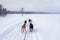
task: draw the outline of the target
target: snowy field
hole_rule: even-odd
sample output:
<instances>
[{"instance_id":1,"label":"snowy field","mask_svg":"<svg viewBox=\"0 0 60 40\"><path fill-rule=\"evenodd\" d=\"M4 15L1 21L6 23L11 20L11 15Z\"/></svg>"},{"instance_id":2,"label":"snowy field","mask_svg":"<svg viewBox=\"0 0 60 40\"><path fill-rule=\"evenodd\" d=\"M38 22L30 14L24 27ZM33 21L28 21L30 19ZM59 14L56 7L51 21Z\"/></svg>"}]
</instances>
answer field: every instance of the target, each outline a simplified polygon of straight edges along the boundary
<instances>
[{"instance_id":1,"label":"snowy field","mask_svg":"<svg viewBox=\"0 0 60 40\"><path fill-rule=\"evenodd\" d=\"M60 14L24 14L23 16L20 14L9 14L5 17L0 17L0 40L24 40L24 36L25 38L25 40L60 40ZM32 19L32 23L34 24L34 31L33 32L29 32L29 29L25 30L27 31L23 33L21 33L21 25L23 24L24 20L27 20L28 22L28 19ZM25 36L26 33L26 38ZM28 24L28 23L27 22L27 24ZM28 26L27 25L27 27L28 27Z\"/></svg>"}]
</instances>

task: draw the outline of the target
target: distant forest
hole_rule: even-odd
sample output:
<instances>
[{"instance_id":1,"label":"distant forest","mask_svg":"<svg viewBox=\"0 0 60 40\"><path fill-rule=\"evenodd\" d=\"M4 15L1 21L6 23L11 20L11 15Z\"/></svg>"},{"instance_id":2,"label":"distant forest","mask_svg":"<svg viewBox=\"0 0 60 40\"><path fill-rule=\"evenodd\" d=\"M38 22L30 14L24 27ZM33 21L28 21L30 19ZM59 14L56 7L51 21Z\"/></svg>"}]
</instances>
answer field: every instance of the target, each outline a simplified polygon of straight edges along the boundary
<instances>
[{"instance_id":1,"label":"distant forest","mask_svg":"<svg viewBox=\"0 0 60 40\"><path fill-rule=\"evenodd\" d=\"M21 15L26 14L60 14L60 13L55 13L43 12L38 12L34 11L36 12L30 11L24 11L24 7L23 9L22 7L20 11L8 11L5 7L4 9L3 5L0 4L0 16L6 17L5 16L8 14L23 14Z\"/></svg>"},{"instance_id":2,"label":"distant forest","mask_svg":"<svg viewBox=\"0 0 60 40\"><path fill-rule=\"evenodd\" d=\"M4 8L3 7L0 3L0 16L1 16L5 17L3 16L7 15L7 10L8 9Z\"/></svg>"}]
</instances>

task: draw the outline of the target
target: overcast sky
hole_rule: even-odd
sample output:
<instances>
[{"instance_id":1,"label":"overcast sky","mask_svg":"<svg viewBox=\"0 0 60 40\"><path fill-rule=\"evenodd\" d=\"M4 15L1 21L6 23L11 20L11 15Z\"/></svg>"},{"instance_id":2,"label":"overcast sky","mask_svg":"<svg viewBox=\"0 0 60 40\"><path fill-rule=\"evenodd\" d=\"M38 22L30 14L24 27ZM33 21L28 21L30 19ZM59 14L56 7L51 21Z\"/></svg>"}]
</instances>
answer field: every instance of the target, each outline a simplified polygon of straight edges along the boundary
<instances>
[{"instance_id":1,"label":"overcast sky","mask_svg":"<svg viewBox=\"0 0 60 40\"><path fill-rule=\"evenodd\" d=\"M6 8L9 10L16 11L17 10L18 11L22 8L24 8L25 11L38 11L51 12L59 12L60 10L60 0L0 0L0 4L1 4Z\"/></svg>"}]
</instances>

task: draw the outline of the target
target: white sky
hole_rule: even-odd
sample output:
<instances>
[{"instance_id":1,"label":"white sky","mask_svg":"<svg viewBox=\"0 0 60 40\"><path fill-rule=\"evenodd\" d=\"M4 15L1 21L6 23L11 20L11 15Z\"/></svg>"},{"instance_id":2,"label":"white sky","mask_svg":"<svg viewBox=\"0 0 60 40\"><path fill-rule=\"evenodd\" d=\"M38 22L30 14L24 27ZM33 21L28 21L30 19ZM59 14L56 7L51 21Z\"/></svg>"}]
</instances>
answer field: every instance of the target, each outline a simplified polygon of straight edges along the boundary
<instances>
[{"instance_id":1,"label":"white sky","mask_svg":"<svg viewBox=\"0 0 60 40\"><path fill-rule=\"evenodd\" d=\"M16 11L17 10L18 11L22 8L24 8L25 11L41 11L54 12L59 12L60 10L60 0L0 0L0 4L1 4L6 8L9 10Z\"/></svg>"}]
</instances>

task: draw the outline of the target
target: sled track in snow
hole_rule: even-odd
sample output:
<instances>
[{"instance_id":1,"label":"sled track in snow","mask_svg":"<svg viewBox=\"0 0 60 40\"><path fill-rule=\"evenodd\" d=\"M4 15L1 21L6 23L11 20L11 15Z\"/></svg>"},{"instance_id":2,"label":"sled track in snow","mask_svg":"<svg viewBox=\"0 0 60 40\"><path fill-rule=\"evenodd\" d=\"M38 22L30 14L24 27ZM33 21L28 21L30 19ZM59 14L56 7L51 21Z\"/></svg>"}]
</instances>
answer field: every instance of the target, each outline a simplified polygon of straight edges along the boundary
<instances>
[{"instance_id":1,"label":"sled track in snow","mask_svg":"<svg viewBox=\"0 0 60 40\"><path fill-rule=\"evenodd\" d=\"M17 23L12 25L13 26L11 26L0 35L0 40L3 40L10 32L14 30L17 26L18 25L20 24L24 21L19 22L18 24ZM15 25L15 26L14 27L14 25Z\"/></svg>"},{"instance_id":2,"label":"sled track in snow","mask_svg":"<svg viewBox=\"0 0 60 40\"><path fill-rule=\"evenodd\" d=\"M38 40L39 40L39 39L36 32L35 31L35 35L37 39Z\"/></svg>"},{"instance_id":3,"label":"sled track in snow","mask_svg":"<svg viewBox=\"0 0 60 40\"><path fill-rule=\"evenodd\" d=\"M5 31L4 30L3 34L0 35L0 40L2 40L12 31L16 28L16 26L17 26L23 22L22 20L21 22L20 22L17 24L15 24L10 27ZM14 33L11 37L10 36L8 40L12 39L10 38L15 38L16 37L18 32L19 32L19 29L15 35ZM39 39L36 32L34 32L37 40L39 40ZM24 36L23 40L26 40L26 37L27 33L24 33L26 34L22 36ZM32 34L31 37L33 36ZM33 40L33 38L31 39ZM14 25L15 25L15 26L14 26Z\"/></svg>"},{"instance_id":4,"label":"sled track in snow","mask_svg":"<svg viewBox=\"0 0 60 40\"><path fill-rule=\"evenodd\" d=\"M23 40L26 40L27 36L26 38L27 32L25 32L23 36L24 36ZM15 38L16 38L17 35L19 31L19 29L16 34L11 37L12 39L12 37ZM35 35L37 40L39 40L38 36L36 32L34 32ZM34 35L31 34L30 36L32 37ZM8 39L10 40L10 38ZM33 40L33 38L31 39ZM31 32L30 31L30 33L31 33Z\"/></svg>"},{"instance_id":5,"label":"sled track in snow","mask_svg":"<svg viewBox=\"0 0 60 40\"><path fill-rule=\"evenodd\" d=\"M34 32L37 40L39 40L38 36L36 32ZM24 40L26 40L26 36L27 34L25 32ZM31 37L33 36L32 34ZM33 38L31 39L33 40Z\"/></svg>"}]
</instances>

